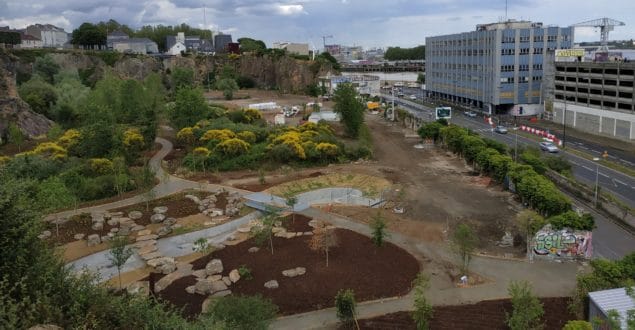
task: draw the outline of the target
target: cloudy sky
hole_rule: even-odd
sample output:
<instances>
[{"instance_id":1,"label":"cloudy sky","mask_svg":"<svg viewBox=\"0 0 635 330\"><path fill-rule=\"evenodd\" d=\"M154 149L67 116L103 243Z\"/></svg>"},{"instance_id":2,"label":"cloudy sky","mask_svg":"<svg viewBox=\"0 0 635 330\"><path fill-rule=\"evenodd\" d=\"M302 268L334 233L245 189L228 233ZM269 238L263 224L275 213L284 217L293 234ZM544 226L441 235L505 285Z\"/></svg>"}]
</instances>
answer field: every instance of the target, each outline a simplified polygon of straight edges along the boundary
<instances>
[{"instance_id":1,"label":"cloudy sky","mask_svg":"<svg viewBox=\"0 0 635 330\"><path fill-rule=\"evenodd\" d=\"M497 21L505 17L505 0L264 0L0 0L0 26L9 25L13 28L22 28L31 23L50 23L64 28L69 32L83 22L95 22L112 18L134 28L150 24L172 25L184 23L201 28L205 26L204 13L205 9L207 28L232 34L234 38L246 36L263 40L269 45L275 41L311 42L316 47L322 47L322 36L333 35L326 42L369 47L401 46L409 47L425 43L425 36L471 31L477 24ZM627 26L615 28L610 39L635 39L635 0L611 0L609 5L602 1L572 0L508 0L508 18L528 19L546 24L564 26L601 17L609 17L625 22ZM599 39L599 32L592 28L577 28L576 41L591 41Z\"/></svg>"}]
</instances>

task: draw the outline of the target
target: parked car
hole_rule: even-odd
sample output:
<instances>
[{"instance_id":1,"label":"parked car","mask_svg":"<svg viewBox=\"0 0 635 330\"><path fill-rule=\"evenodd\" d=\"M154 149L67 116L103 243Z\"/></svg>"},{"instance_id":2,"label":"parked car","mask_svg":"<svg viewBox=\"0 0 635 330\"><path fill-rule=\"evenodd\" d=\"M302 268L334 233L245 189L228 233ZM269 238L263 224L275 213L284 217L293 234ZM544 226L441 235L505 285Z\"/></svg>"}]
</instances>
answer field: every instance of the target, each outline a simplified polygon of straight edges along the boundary
<instances>
[{"instance_id":1,"label":"parked car","mask_svg":"<svg viewBox=\"0 0 635 330\"><path fill-rule=\"evenodd\" d=\"M559 152L559 148L554 144L552 142L546 141L544 141L539 143L540 149L551 153L555 153Z\"/></svg>"},{"instance_id":2,"label":"parked car","mask_svg":"<svg viewBox=\"0 0 635 330\"><path fill-rule=\"evenodd\" d=\"M501 134L507 134L508 131L506 127L501 125L497 126L496 125L496 129L495 127L494 132Z\"/></svg>"},{"instance_id":3,"label":"parked car","mask_svg":"<svg viewBox=\"0 0 635 330\"><path fill-rule=\"evenodd\" d=\"M478 115L473 111L466 111L465 110L464 115L472 118L474 118Z\"/></svg>"},{"instance_id":4,"label":"parked car","mask_svg":"<svg viewBox=\"0 0 635 330\"><path fill-rule=\"evenodd\" d=\"M410 95L410 100L417 100L417 96L415 95Z\"/></svg>"}]
</instances>

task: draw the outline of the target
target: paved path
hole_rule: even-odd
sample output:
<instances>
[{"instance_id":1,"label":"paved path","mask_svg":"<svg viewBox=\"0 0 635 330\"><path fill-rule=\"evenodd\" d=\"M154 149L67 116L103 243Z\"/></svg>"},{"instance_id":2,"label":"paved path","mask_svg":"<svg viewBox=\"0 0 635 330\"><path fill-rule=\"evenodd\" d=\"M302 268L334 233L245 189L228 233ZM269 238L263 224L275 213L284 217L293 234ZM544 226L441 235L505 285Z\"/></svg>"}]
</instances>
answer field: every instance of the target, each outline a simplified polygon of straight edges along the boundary
<instances>
[{"instance_id":1,"label":"paved path","mask_svg":"<svg viewBox=\"0 0 635 330\"><path fill-rule=\"evenodd\" d=\"M470 303L492 299L507 298L507 288L511 280L526 280L533 284L535 294L542 297L570 295L575 287L575 277L578 267L577 263L554 263L537 261L533 263L480 257L474 257L470 265L470 270L488 279L487 283L476 287L468 288L449 287L445 284L439 284L439 278L433 274L431 278L431 289L428 290L427 297L433 305L452 305ZM335 310L332 308L279 318L272 325L272 329L312 329L335 328L338 322ZM396 233L391 233L390 241L402 247L412 254L421 261L424 257L436 261L451 261L455 260L452 254L447 251L447 246L442 244L433 244L421 241ZM407 296L362 303L358 305L359 318L366 318L393 312L411 310L413 305L413 296L410 292ZM338 227L349 229L363 234L370 235L370 230L368 226L354 222L345 217L328 213L312 208L301 213L304 215L329 221Z\"/></svg>"},{"instance_id":2,"label":"paved path","mask_svg":"<svg viewBox=\"0 0 635 330\"><path fill-rule=\"evenodd\" d=\"M162 166L162 160L173 150L173 145L169 140L158 137L154 140L161 145L161 149L149 160L149 165L156 177L161 182L152 189L150 194L141 194L115 202L66 211L48 215L45 219L49 221L59 218L67 218L77 214L94 212L95 211L105 211L144 202L148 198L161 198L184 190L193 189L197 189L207 191L213 191L221 188L231 192L238 192L244 195L252 192L231 187L214 184L201 183L180 178L165 172Z\"/></svg>"}]
</instances>

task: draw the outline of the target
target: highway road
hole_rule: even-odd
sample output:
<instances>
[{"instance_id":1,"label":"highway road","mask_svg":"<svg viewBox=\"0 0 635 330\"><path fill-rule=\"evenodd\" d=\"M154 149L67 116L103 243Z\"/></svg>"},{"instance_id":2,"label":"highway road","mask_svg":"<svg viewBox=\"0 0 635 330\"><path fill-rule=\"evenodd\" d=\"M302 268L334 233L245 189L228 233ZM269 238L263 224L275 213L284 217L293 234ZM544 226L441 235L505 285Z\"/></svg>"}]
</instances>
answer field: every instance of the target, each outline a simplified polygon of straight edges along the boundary
<instances>
[{"instance_id":1,"label":"highway road","mask_svg":"<svg viewBox=\"0 0 635 330\"><path fill-rule=\"evenodd\" d=\"M597 172L598 183L602 190L608 191L635 209L635 178L597 163L591 160L561 150L558 154L563 155L572 165L572 173L576 179L592 187L595 185L596 173ZM490 126L486 123L482 117L471 118L459 113L453 112L451 122L460 126L468 128L484 137L488 137L513 147L515 144L534 147L538 147L537 142L523 136L515 134L513 130L509 130L509 134L498 134L493 132ZM434 118L434 110L430 108L403 98L395 98L395 104L400 106L419 118L425 121L432 121ZM388 95L384 95L389 102L393 96ZM406 94L406 98L410 94Z\"/></svg>"},{"instance_id":2,"label":"highway road","mask_svg":"<svg viewBox=\"0 0 635 330\"><path fill-rule=\"evenodd\" d=\"M570 196L576 208L593 213L597 227L593 232L594 258L618 259L630 253L635 251L635 239L632 234L605 217ZM600 165L598 179L601 187L620 197L631 205L635 206L635 179ZM537 146L537 142L512 133L508 134L495 134L481 117L473 118L466 117L462 114L453 114L451 122L470 129L482 135L504 143L512 147L517 143L521 145ZM596 169L596 163L568 153L563 153L572 164L573 175L579 180L586 182L592 185L595 183ZM434 119L433 109L401 98L395 98L395 104L400 106L424 121L430 121ZM391 95L384 95L387 100L391 100Z\"/></svg>"}]
</instances>

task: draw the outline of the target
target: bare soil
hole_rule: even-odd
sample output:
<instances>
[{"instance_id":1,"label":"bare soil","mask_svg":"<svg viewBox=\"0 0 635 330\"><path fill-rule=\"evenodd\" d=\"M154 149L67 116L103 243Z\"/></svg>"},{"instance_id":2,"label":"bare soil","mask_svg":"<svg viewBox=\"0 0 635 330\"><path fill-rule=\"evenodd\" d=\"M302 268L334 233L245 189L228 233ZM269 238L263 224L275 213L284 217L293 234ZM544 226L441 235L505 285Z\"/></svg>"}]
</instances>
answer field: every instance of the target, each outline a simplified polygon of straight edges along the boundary
<instances>
[{"instance_id":1,"label":"bare soil","mask_svg":"<svg viewBox=\"0 0 635 330\"><path fill-rule=\"evenodd\" d=\"M312 236L303 236L290 239L274 238L274 254L265 246L255 253L247 253L248 249L256 244L252 239L214 252L210 255L192 262L194 269L204 269L206 264L215 257L223 260L224 276L243 265L250 269L253 279L249 280L241 279L230 287L233 294L253 295L260 294L272 300L279 307L282 316L331 307L335 296L340 289L353 289L358 301L363 301L403 295L410 291L411 282L419 271L419 262L411 255L401 248L389 243L380 248L375 247L369 238L348 230L335 229L340 244L329 252L329 266L326 267L324 254L310 250L307 244ZM184 311L185 315L190 317L200 312L201 304L205 297L185 293L185 287L192 284L190 277L175 281L170 287L160 293L161 298L170 302L179 308L189 305ZM289 278L283 276L281 271L297 267L306 267L306 275ZM277 280L281 287L271 290L264 288L264 283L270 280ZM296 225L309 219L295 219Z\"/></svg>"},{"instance_id":2,"label":"bare soil","mask_svg":"<svg viewBox=\"0 0 635 330\"><path fill-rule=\"evenodd\" d=\"M430 329L479 330L508 329L505 323L506 313L512 313L512 306L509 299L499 300L483 301L479 303L453 306L439 306L433 307L433 317L430 323ZM570 298L566 297L558 298L541 298L545 313L543 319L545 323L544 330L561 330L567 321L577 319L567 309ZM410 312L398 312L367 319L359 320L360 329L375 330L402 330L417 329L411 317ZM347 329L345 326L339 329Z\"/></svg>"}]
</instances>

